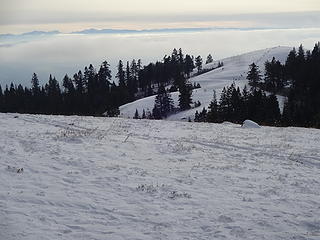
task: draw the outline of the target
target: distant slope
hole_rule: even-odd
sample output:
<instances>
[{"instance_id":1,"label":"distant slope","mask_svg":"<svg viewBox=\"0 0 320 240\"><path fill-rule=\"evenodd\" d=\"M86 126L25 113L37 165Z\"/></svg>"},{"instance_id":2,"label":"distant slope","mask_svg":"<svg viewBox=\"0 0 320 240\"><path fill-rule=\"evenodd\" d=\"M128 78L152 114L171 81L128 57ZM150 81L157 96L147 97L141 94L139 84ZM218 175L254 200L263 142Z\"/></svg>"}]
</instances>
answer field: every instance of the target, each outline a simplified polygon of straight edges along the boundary
<instances>
[{"instance_id":1,"label":"distant slope","mask_svg":"<svg viewBox=\"0 0 320 240\"><path fill-rule=\"evenodd\" d=\"M200 110L204 107L207 107L212 99L213 95L213 90L215 90L218 98L223 87L229 85L234 81L238 86L242 87L247 83L246 76L249 64L255 62L259 67L262 72L264 69L264 63L268 60L270 60L274 57L282 62L284 62L289 52L293 48L287 47L275 47L251 52L219 60L224 62L224 66L201 75L194 77L190 79L192 83L195 82L200 84L202 88L194 90L192 96L194 101L199 101L203 104L198 108L174 114L167 118L167 120L185 120L189 117L193 118L195 111ZM154 95L122 106L120 108L120 117L132 118L137 108L141 115L143 109L148 110L146 109L152 110L154 103ZM176 105L178 102L178 92L174 93L171 93ZM205 69L210 68L219 61L214 62L204 66Z\"/></svg>"}]
</instances>

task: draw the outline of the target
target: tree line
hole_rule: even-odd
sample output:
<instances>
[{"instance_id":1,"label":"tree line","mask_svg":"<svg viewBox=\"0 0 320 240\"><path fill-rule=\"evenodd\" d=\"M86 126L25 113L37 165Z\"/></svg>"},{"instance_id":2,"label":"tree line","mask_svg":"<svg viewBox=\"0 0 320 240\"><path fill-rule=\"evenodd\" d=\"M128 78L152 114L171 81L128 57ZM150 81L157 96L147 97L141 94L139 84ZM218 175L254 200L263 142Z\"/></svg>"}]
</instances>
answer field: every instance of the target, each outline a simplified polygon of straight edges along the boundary
<instances>
[{"instance_id":1,"label":"tree line","mask_svg":"<svg viewBox=\"0 0 320 240\"><path fill-rule=\"evenodd\" d=\"M31 87L26 87L12 83L3 89L0 84L0 112L10 112L40 114L89 115L100 115L106 112L108 116L115 116L119 114L119 106L147 96L157 94L161 86L171 86L170 91L176 91L179 89L186 92L190 91L190 87L184 83L196 66L200 70L202 65L202 60L199 55L196 59L189 54L184 55L181 49L173 49L171 55L164 56L163 60L143 66L140 59L129 61L124 64L121 59L118 64L116 76L118 83L111 81L112 77L109 63L105 60L98 69L91 64L82 71L80 70L71 77L66 74L60 83L54 76L50 75L48 82L41 86L37 74L33 74L31 80ZM210 54L209 61L213 58ZM184 106L181 108L186 108L189 106Z\"/></svg>"},{"instance_id":2,"label":"tree line","mask_svg":"<svg viewBox=\"0 0 320 240\"><path fill-rule=\"evenodd\" d=\"M215 94L208 109L203 108L201 112L196 112L195 117L195 121L219 122L228 121L237 123L241 123L246 119L250 119L256 121L261 124L280 126L292 126L315 127L320 128L320 44L318 41L315 45L312 51L305 51L302 45L299 46L298 51L294 48L289 54L284 64L274 58L272 60L265 63L265 72L264 77L258 67L254 62L249 66L249 70L247 74L247 78L250 88L249 90L245 87L242 91L233 84L229 87L223 89L220 100L217 101ZM276 94L286 98L282 115L280 113Z\"/></svg>"}]
</instances>

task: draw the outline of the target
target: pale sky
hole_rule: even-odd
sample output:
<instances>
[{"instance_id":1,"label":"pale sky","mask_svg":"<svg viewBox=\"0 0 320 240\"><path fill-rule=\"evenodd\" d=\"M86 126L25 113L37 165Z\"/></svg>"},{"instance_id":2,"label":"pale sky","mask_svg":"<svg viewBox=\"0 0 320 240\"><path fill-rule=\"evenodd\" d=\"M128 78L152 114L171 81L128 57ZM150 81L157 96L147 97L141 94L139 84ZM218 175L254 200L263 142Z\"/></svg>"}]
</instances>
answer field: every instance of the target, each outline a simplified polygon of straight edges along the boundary
<instances>
[{"instance_id":1,"label":"pale sky","mask_svg":"<svg viewBox=\"0 0 320 240\"><path fill-rule=\"evenodd\" d=\"M0 0L0 33L19 32L37 30L58 30L63 31L78 30L90 27L103 28L134 28L138 29L145 28L178 27L208 27L209 25L222 26L235 26L240 25L247 27L254 25L253 21L255 18L249 19L241 18L228 20L227 16L251 14L281 13L306 12L306 19L309 11L315 12L320 11L320 0L134 0L122 0L120 1L110 0L5 0Z\"/></svg>"}]
</instances>

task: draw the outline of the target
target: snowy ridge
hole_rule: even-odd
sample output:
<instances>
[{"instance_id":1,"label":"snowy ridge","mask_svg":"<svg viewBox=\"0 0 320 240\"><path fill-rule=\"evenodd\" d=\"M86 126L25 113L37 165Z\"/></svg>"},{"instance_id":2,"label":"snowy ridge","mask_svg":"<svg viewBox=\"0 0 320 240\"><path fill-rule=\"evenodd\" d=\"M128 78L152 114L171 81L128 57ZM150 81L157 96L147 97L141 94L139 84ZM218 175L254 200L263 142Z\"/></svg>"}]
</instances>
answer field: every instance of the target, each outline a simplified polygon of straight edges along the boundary
<instances>
[{"instance_id":1,"label":"snowy ridge","mask_svg":"<svg viewBox=\"0 0 320 240\"><path fill-rule=\"evenodd\" d=\"M196 110L200 111L204 107L208 107L213 97L213 90L215 90L218 99L223 87L230 85L234 82L238 86L242 88L247 83L246 76L250 64L254 62L259 66L262 72L264 69L264 64L267 60L271 60L274 56L278 61L284 62L287 57L289 52L293 48L287 47L275 47L262 50L255 51L219 60L223 62L224 66L201 75L194 77L190 79L192 83L195 82L200 84L202 88L193 91L193 101L199 101L203 104L200 107L186 111L171 115L167 120L187 120L189 116L193 119ZM133 118L136 108L141 116L143 109L152 111L154 104L154 95L122 106L120 108L120 117ZM172 93L172 97L176 105L178 104L178 92ZM210 64L204 65L205 70L217 65L218 61L216 61Z\"/></svg>"},{"instance_id":2,"label":"snowy ridge","mask_svg":"<svg viewBox=\"0 0 320 240\"><path fill-rule=\"evenodd\" d=\"M319 144L320 129L262 127L258 129L246 129L234 124L204 124L170 121L159 121L106 118L0 114L0 239L12 240L21 239L69 239L169 239L250 239L304 239L315 240L320 238L320 187L320 154ZM22 167L24 172L17 172Z\"/></svg>"}]
</instances>

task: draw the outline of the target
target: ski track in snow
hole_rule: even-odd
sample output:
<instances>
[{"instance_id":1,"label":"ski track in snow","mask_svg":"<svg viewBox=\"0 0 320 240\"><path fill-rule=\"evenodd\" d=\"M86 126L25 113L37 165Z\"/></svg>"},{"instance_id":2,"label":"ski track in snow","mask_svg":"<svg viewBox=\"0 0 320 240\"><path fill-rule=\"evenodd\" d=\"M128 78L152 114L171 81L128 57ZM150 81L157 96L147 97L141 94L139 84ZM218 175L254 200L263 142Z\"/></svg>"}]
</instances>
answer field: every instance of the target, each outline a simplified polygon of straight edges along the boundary
<instances>
[{"instance_id":1,"label":"ski track in snow","mask_svg":"<svg viewBox=\"0 0 320 240\"><path fill-rule=\"evenodd\" d=\"M242 89L247 83L246 77L249 69L249 65L255 62L258 66L263 76L264 72L264 65L267 60L271 61L273 57L281 62L285 62L289 52L293 48L287 47L279 47L275 47L251 52L223 59L203 66L204 69L210 69L215 66L216 67L219 61L223 62L224 66L200 75L196 76L190 78L191 83L199 83L202 88L193 90L193 93L192 97L194 102L201 101L201 106L196 108L170 115L166 120L182 120L187 121L189 117L193 120L196 110L201 111L205 106L207 109L213 98L213 92L214 90L219 101L221 90L226 86L230 86L233 82ZM136 108L141 116L143 109L151 111L152 112L155 96L151 96L124 105L120 107L120 117L133 118ZM178 106L178 98L179 92L171 93L171 94L176 106ZM278 96L281 111L283 108L284 101L283 97Z\"/></svg>"},{"instance_id":2,"label":"ski track in snow","mask_svg":"<svg viewBox=\"0 0 320 240\"><path fill-rule=\"evenodd\" d=\"M320 131L315 129L263 127L259 129L244 129L234 124L206 124L164 121L135 120L116 118L106 118L5 114L0 114L0 239L151 239L302 239L320 239L320 148ZM23 173L16 173L18 168L24 168Z\"/></svg>"}]
</instances>

